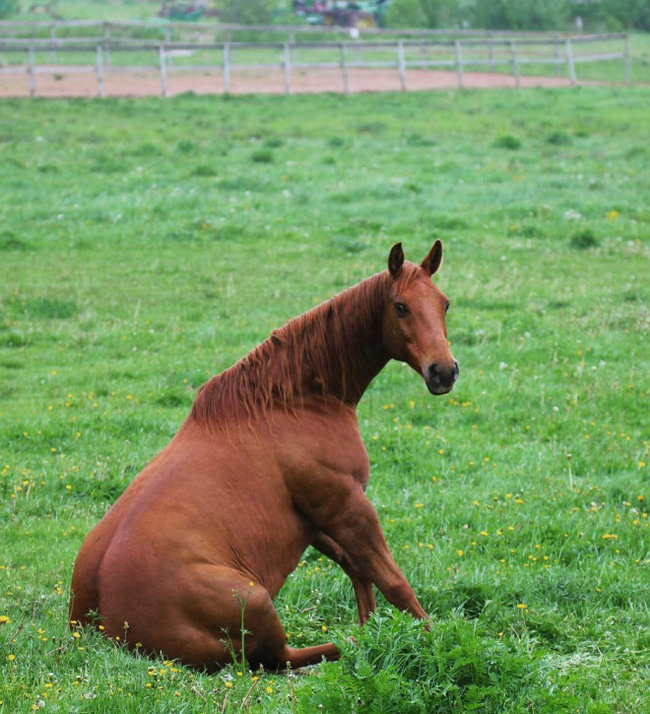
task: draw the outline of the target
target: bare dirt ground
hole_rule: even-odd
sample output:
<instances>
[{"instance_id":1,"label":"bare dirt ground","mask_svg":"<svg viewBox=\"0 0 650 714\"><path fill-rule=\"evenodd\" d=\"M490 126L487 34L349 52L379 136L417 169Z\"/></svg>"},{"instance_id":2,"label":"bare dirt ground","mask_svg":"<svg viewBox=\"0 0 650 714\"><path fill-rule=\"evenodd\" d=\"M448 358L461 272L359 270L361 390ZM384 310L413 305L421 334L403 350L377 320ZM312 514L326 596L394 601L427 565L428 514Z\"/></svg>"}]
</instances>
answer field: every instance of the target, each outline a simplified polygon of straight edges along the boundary
<instances>
[{"instance_id":1,"label":"bare dirt ground","mask_svg":"<svg viewBox=\"0 0 650 714\"><path fill-rule=\"evenodd\" d=\"M73 72L69 66L38 67L35 77L35 96L48 98L67 97L90 97L98 95L98 79L92 68ZM122 68L106 68L103 79L104 96L125 97L153 96L162 94L161 78L157 71ZM224 79L221 70L185 70L169 68L167 78L167 96L190 92L198 94L220 94L224 92ZM285 93L284 76L281 69L232 69L230 81L230 94ZM290 82L291 93L304 93L345 92L342 73L335 69L301 69L292 71ZM390 69L350 69L347 77L350 93L396 91L402 90L398 71ZM455 71L434 71L410 68L405 76L408 91L458 89L460 79ZM29 84L26 66L0 70L0 97L14 97L29 96ZM492 88L515 87L517 82L511 74L467 72L462 79L464 88ZM561 87L570 85L568 78L545 76L522 76L520 80L520 87Z\"/></svg>"}]
</instances>

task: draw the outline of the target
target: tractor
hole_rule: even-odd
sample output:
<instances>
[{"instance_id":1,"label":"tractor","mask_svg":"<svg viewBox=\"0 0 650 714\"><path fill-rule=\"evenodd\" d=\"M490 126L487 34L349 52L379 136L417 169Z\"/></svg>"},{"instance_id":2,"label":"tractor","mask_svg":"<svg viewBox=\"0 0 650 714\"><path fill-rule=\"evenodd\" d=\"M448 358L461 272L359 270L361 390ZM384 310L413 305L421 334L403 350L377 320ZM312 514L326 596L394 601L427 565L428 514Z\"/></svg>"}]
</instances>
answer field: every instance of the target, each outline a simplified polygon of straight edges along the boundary
<instances>
[{"instance_id":1,"label":"tractor","mask_svg":"<svg viewBox=\"0 0 650 714\"><path fill-rule=\"evenodd\" d=\"M294 13L305 18L308 23L313 25L336 26L363 29L382 27L385 13L390 0L372 0L363 2L294 2Z\"/></svg>"}]
</instances>

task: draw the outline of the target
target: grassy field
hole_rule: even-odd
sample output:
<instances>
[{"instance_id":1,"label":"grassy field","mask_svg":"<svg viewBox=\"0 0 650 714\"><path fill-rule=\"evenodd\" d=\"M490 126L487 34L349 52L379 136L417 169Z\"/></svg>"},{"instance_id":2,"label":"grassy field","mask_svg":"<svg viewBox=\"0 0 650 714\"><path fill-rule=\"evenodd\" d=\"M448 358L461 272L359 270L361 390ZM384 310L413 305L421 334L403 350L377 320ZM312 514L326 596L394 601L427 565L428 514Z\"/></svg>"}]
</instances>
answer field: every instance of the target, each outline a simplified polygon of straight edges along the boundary
<instances>
[{"instance_id":1,"label":"grassy field","mask_svg":"<svg viewBox=\"0 0 650 714\"><path fill-rule=\"evenodd\" d=\"M56 0L52 5L55 12L64 19L128 19L139 18L143 19L152 18L156 16L161 7L161 3L156 0L112 0L108 2L101 0ZM41 21L47 20L51 17L41 9L44 3L35 3L30 0L20 0L18 12L9 19Z\"/></svg>"},{"instance_id":2,"label":"grassy field","mask_svg":"<svg viewBox=\"0 0 650 714\"><path fill-rule=\"evenodd\" d=\"M353 712L650 712L650 565L648 453L648 89L584 89L355 96L208 98L42 102L10 100L0 102L0 538L0 711L119 712ZM376 379L360 405L359 421L373 467L369 491L393 552L434 623L430 634L380 601L379 615L357 632L352 588L339 570L310 550L275 602L294 646L334 640L343 650L342 662L314 667L303 676L251 673L236 665L214 677L130 654L92 632L70 633L66 623L69 579L80 541L137 473L176 432L202 382L238 359L279 324L385 266L390 245L401 239L408 257L420 261L436 236L445 242L445 263L437 280L452 301L447 326L462 377L451 395L433 399L415 373L395 362Z\"/></svg>"}]
</instances>

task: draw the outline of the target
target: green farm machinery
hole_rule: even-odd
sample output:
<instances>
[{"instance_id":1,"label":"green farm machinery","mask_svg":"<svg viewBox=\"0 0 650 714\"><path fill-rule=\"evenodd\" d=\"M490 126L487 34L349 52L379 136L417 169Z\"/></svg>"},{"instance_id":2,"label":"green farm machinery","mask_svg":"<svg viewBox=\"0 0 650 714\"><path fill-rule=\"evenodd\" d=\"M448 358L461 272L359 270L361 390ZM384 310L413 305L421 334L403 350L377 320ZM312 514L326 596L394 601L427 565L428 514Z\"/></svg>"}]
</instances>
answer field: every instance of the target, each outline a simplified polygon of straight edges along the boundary
<instances>
[{"instance_id":1,"label":"green farm machinery","mask_svg":"<svg viewBox=\"0 0 650 714\"><path fill-rule=\"evenodd\" d=\"M390 0L373 0L364 2L294 2L294 13L305 18L308 23L313 25L336 26L363 29L382 27L384 23L384 16Z\"/></svg>"}]
</instances>

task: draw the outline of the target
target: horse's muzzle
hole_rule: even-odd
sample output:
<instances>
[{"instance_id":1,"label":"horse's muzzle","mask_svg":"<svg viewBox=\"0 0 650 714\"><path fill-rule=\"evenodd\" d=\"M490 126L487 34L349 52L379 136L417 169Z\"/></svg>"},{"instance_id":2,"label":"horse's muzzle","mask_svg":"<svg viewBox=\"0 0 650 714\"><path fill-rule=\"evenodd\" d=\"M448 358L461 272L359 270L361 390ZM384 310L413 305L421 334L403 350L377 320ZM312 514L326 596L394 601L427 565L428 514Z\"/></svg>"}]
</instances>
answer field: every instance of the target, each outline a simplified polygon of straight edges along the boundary
<instances>
[{"instance_id":1,"label":"horse's muzzle","mask_svg":"<svg viewBox=\"0 0 650 714\"><path fill-rule=\"evenodd\" d=\"M450 366L445 366L435 363L430 364L426 371L425 377L425 381L430 392L435 395L441 395L449 393L452 389L459 375L459 366L457 361L454 359Z\"/></svg>"}]
</instances>

